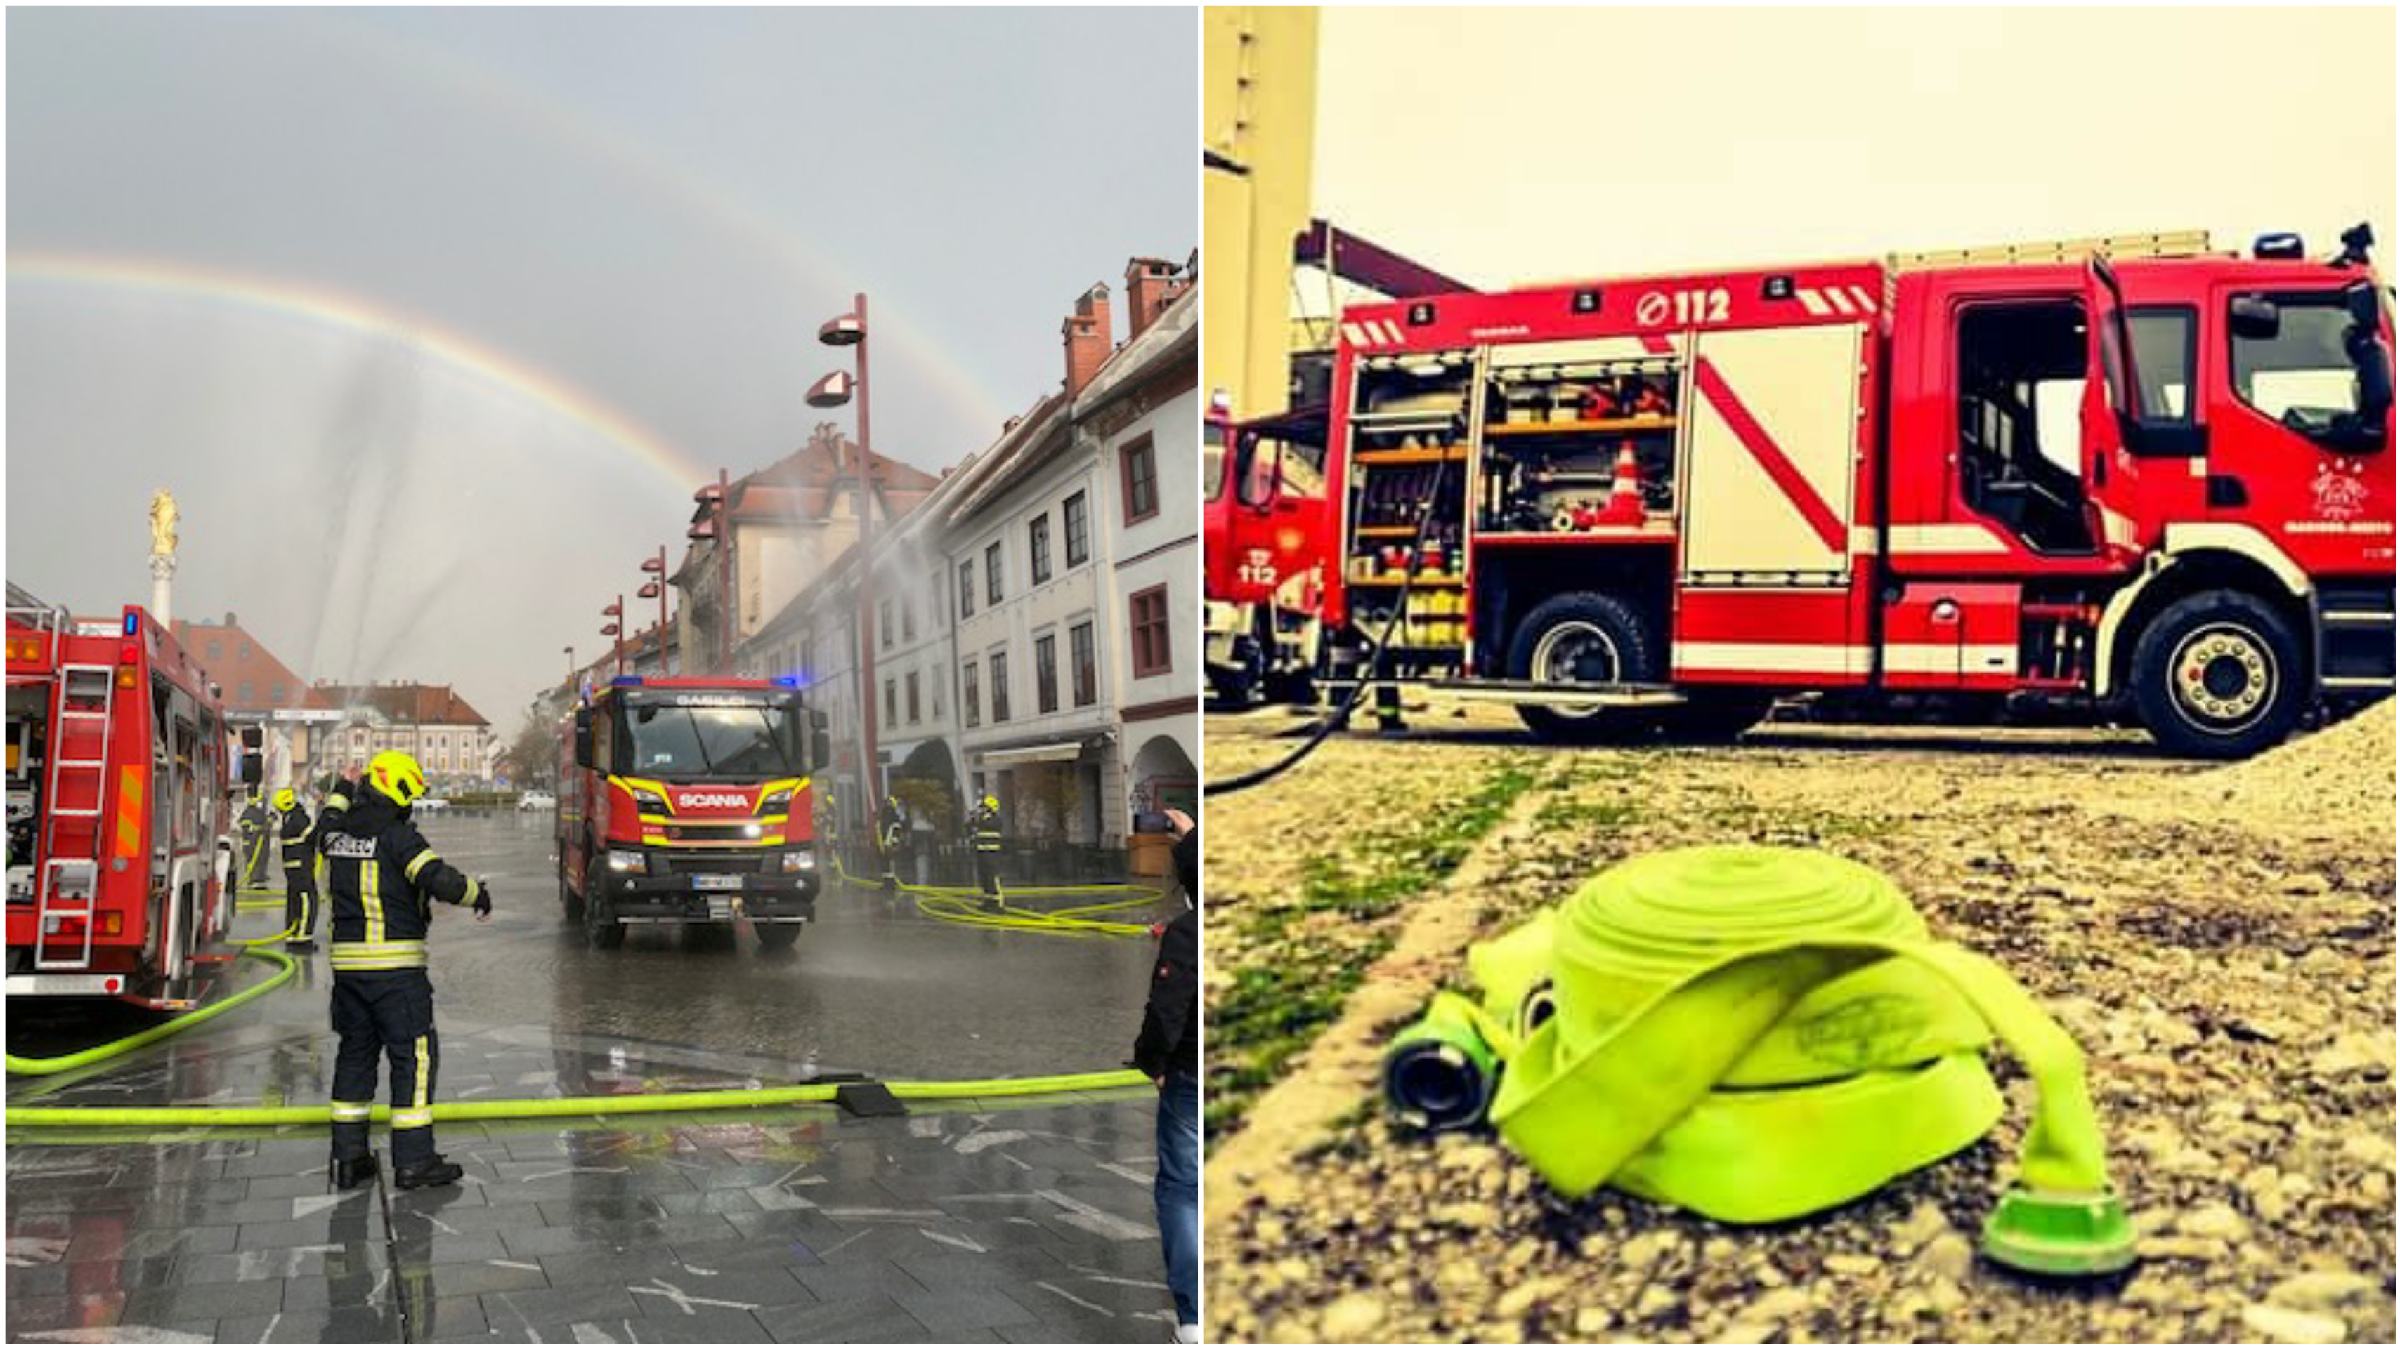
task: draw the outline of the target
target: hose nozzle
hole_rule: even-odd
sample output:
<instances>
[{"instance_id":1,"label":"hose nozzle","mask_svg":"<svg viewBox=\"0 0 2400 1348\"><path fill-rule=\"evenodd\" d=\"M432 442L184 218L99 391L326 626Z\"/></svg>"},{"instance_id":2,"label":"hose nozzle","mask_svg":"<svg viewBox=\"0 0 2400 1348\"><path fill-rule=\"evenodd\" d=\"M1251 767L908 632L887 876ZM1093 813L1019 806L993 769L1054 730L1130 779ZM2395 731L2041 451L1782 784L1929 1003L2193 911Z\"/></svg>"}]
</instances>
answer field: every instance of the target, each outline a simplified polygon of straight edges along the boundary
<instances>
[{"instance_id":1,"label":"hose nozzle","mask_svg":"<svg viewBox=\"0 0 2400 1348\"><path fill-rule=\"evenodd\" d=\"M2096 1277L2121 1271L2135 1262L2135 1234L2121 1200L2109 1189L2078 1193L2042 1191L2018 1185L2006 1193L1987 1220L1982 1235L1982 1251L1995 1262L2023 1272L2062 1277Z\"/></svg>"},{"instance_id":2,"label":"hose nozzle","mask_svg":"<svg viewBox=\"0 0 2400 1348\"><path fill-rule=\"evenodd\" d=\"M1470 1129L1483 1123L1498 1083L1500 1059L1481 1028L1479 1013L1472 1003L1454 992L1437 992L1423 1017L1396 1036L1385 1058L1383 1081L1387 1102L1401 1120L1413 1127L1434 1132Z\"/></svg>"}]
</instances>

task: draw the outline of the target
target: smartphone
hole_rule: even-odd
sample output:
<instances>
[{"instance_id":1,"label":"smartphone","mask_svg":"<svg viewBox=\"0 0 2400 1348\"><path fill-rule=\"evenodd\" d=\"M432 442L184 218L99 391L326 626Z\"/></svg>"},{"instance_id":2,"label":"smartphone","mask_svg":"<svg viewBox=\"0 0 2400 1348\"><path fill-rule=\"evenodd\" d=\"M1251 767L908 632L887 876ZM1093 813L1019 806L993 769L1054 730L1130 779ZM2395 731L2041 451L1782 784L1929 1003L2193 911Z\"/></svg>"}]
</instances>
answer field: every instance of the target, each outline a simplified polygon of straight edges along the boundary
<instances>
[{"instance_id":1,"label":"smartphone","mask_svg":"<svg viewBox=\"0 0 2400 1348\"><path fill-rule=\"evenodd\" d=\"M1136 811L1133 816L1133 830L1137 833L1167 833L1172 831L1172 825L1165 813L1156 811Z\"/></svg>"}]
</instances>

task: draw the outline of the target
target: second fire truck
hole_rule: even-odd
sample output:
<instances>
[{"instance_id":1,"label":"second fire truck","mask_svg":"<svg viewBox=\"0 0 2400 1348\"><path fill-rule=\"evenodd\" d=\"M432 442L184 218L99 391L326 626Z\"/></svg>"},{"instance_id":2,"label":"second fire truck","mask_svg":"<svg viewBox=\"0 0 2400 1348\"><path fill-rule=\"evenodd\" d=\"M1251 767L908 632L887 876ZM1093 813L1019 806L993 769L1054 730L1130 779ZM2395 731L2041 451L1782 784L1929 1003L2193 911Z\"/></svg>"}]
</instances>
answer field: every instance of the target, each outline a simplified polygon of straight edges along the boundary
<instances>
[{"instance_id":1,"label":"second fire truck","mask_svg":"<svg viewBox=\"0 0 2400 1348\"><path fill-rule=\"evenodd\" d=\"M2280 741L2311 711L2389 695L2395 675L2391 321L2359 226L2330 260L2307 259L2296 235L2268 236L2246 257L2211 252L2203 235L2144 236L1862 261L1614 279L1354 307L1343 312L1324 474L1337 522L1322 606L1335 678L1434 683L1510 703L1544 737L1580 741L1737 734L1785 693L2048 699L2132 716L2175 753L2238 758ZM1279 469L1264 461L1231 486L1271 499ZM1290 451L1280 477L1310 487L1316 456Z\"/></svg>"},{"instance_id":2,"label":"second fire truck","mask_svg":"<svg viewBox=\"0 0 2400 1348\"><path fill-rule=\"evenodd\" d=\"M746 918L764 947L787 948L813 916L820 880L813 835L812 771L830 756L820 714L805 711L800 691L787 681L624 676L597 690L564 720L557 816L560 891L566 919L582 923L594 947L616 948L630 926L727 925Z\"/></svg>"}]
</instances>

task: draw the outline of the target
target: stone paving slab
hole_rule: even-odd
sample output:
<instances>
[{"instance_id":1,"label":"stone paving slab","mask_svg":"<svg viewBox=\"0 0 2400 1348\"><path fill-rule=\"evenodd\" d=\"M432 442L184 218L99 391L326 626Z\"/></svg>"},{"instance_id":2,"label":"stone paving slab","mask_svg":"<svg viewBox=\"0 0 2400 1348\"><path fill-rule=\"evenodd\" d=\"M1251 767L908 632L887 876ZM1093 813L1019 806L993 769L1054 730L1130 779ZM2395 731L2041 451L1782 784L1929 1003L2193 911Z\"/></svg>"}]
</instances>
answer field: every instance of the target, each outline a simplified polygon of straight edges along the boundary
<instances>
[{"instance_id":1,"label":"stone paving slab","mask_svg":"<svg viewBox=\"0 0 2400 1348\"><path fill-rule=\"evenodd\" d=\"M237 1342L808 1342L1162 1342L1171 1328L1149 1193L1153 1102L1138 1092L860 1120L823 1106L728 1115L636 1117L603 1126L560 1122L442 1130L441 1146L468 1169L468 1182L449 1190L329 1192L324 1137L311 1129L95 1142L50 1139L8 1147L7 1308L12 1339Z\"/></svg>"}]
</instances>

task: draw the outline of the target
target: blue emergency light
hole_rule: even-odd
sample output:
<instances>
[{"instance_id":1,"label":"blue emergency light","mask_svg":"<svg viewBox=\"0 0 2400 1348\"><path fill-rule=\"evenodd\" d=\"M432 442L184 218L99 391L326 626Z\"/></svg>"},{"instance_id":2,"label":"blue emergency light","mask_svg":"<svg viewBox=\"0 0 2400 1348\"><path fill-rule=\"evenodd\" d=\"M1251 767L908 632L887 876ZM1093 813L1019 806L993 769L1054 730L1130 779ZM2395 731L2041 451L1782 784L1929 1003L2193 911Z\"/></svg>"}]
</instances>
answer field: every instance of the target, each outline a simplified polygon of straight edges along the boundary
<instances>
[{"instance_id":1,"label":"blue emergency light","mask_svg":"<svg viewBox=\"0 0 2400 1348\"><path fill-rule=\"evenodd\" d=\"M611 685L617 687L639 687L644 686L644 680L641 676L629 675L620 675L612 678Z\"/></svg>"},{"instance_id":2,"label":"blue emergency light","mask_svg":"<svg viewBox=\"0 0 2400 1348\"><path fill-rule=\"evenodd\" d=\"M774 676L772 681L777 685L787 688L796 689L800 687L800 682L797 676L793 675Z\"/></svg>"},{"instance_id":3,"label":"blue emergency light","mask_svg":"<svg viewBox=\"0 0 2400 1348\"><path fill-rule=\"evenodd\" d=\"M140 627L140 615L138 611L129 610L124 616L123 629L124 635L130 637L139 635Z\"/></svg>"}]
</instances>

